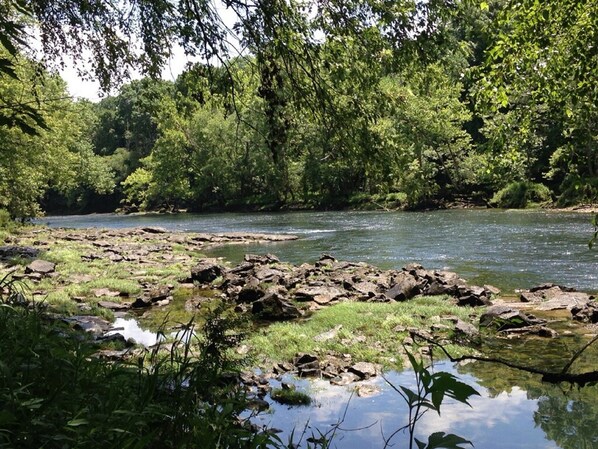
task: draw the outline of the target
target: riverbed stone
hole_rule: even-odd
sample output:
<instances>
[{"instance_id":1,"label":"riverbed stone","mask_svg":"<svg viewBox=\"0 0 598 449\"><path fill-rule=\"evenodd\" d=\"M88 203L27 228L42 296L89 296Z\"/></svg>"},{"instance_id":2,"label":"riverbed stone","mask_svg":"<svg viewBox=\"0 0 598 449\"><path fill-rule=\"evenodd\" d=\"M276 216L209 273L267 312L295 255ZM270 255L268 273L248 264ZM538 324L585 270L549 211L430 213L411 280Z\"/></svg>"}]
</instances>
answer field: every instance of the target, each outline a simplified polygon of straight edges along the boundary
<instances>
[{"instance_id":1,"label":"riverbed stone","mask_svg":"<svg viewBox=\"0 0 598 449\"><path fill-rule=\"evenodd\" d=\"M573 320L574 320L586 323L598 323L598 304L594 301L590 301L585 304L581 305L576 305L571 308L571 312Z\"/></svg>"},{"instance_id":2,"label":"riverbed stone","mask_svg":"<svg viewBox=\"0 0 598 449\"><path fill-rule=\"evenodd\" d=\"M110 301L99 301L98 304L100 307L115 311L123 310L127 310L131 308L131 304L129 303L118 303Z\"/></svg>"},{"instance_id":3,"label":"riverbed stone","mask_svg":"<svg viewBox=\"0 0 598 449\"><path fill-rule=\"evenodd\" d=\"M414 276L407 272L400 272L393 278L394 284L386 293L386 296L397 301L403 301L412 298L421 292L421 285Z\"/></svg>"},{"instance_id":4,"label":"riverbed stone","mask_svg":"<svg viewBox=\"0 0 598 449\"><path fill-rule=\"evenodd\" d=\"M111 323L99 317L95 316L83 316L80 315L76 316L66 317L62 319L67 323L73 326L75 329L80 330L96 335L103 335L111 329Z\"/></svg>"},{"instance_id":5,"label":"riverbed stone","mask_svg":"<svg viewBox=\"0 0 598 449\"><path fill-rule=\"evenodd\" d=\"M251 282L243 286L238 293L237 298L237 302L242 303L252 303L257 300L265 296L266 292L264 288L258 283L257 279L253 278L256 282Z\"/></svg>"},{"instance_id":6,"label":"riverbed stone","mask_svg":"<svg viewBox=\"0 0 598 449\"><path fill-rule=\"evenodd\" d=\"M571 288L561 286L554 284L544 284L533 288L520 294L520 301L533 303L535 308L539 310L572 310L573 307L582 307L590 301L592 297L586 293L582 292L578 292Z\"/></svg>"},{"instance_id":7,"label":"riverbed stone","mask_svg":"<svg viewBox=\"0 0 598 449\"><path fill-rule=\"evenodd\" d=\"M330 382L333 385L341 386L345 386L357 381L361 378L356 374L352 372L342 372L337 376L331 379Z\"/></svg>"},{"instance_id":8,"label":"riverbed stone","mask_svg":"<svg viewBox=\"0 0 598 449\"><path fill-rule=\"evenodd\" d=\"M459 319L458 319L454 326L454 331L457 337L464 337L470 340L476 340L481 336L477 328L473 324L465 322Z\"/></svg>"},{"instance_id":9,"label":"riverbed stone","mask_svg":"<svg viewBox=\"0 0 598 449\"><path fill-rule=\"evenodd\" d=\"M244 257L244 261L253 265L256 264L260 264L264 265L269 264L279 263L280 261L278 257L269 253L265 255L261 255L245 254Z\"/></svg>"},{"instance_id":10,"label":"riverbed stone","mask_svg":"<svg viewBox=\"0 0 598 449\"><path fill-rule=\"evenodd\" d=\"M29 246L23 246L10 245L6 246L0 246L0 259L8 259L17 257L24 258L34 258L39 256L40 250L37 248Z\"/></svg>"},{"instance_id":11,"label":"riverbed stone","mask_svg":"<svg viewBox=\"0 0 598 449\"><path fill-rule=\"evenodd\" d=\"M314 337L314 341L318 342L322 342L334 339L338 334L338 332L342 329L343 325L339 324L332 329L330 330L317 335Z\"/></svg>"},{"instance_id":12,"label":"riverbed stone","mask_svg":"<svg viewBox=\"0 0 598 449\"><path fill-rule=\"evenodd\" d=\"M295 291L294 296L297 301L313 301L321 305L327 304L335 300L344 294L342 291L334 287L316 286L307 286L299 288Z\"/></svg>"},{"instance_id":13,"label":"riverbed stone","mask_svg":"<svg viewBox=\"0 0 598 449\"><path fill-rule=\"evenodd\" d=\"M377 395L381 393L381 389L378 385L366 384L362 384L358 386L357 385L356 392L358 396L359 397L364 398L371 397Z\"/></svg>"},{"instance_id":14,"label":"riverbed stone","mask_svg":"<svg viewBox=\"0 0 598 449\"><path fill-rule=\"evenodd\" d=\"M545 321L537 318L530 314L526 314L509 306L501 305L496 305L488 308L480 317L480 326L485 327L495 327L498 331L514 328L518 328L540 324L544 324Z\"/></svg>"},{"instance_id":15,"label":"riverbed stone","mask_svg":"<svg viewBox=\"0 0 598 449\"><path fill-rule=\"evenodd\" d=\"M376 367L373 363L365 362L359 362L352 365L349 369L349 371L357 375L363 380L368 379L377 375L377 371Z\"/></svg>"},{"instance_id":16,"label":"riverbed stone","mask_svg":"<svg viewBox=\"0 0 598 449\"><path fill-rule=\"evenodd\" d=\"M297 318L301 316L301 313L298 308L286 301L277 294L275 293L270 293L252 303L252 313L263 319L272 320L287 320Z\"/></svg>"},{"instance_id":17,"label":"riverbed stone","mask_svg":"<svg viewBox=\"0 0 598 449\"><path fill-rule=\"evenodd\" d=\"M546 326L542 325L534 325L530 326L527 326L516 328L503 329L500 333L505 335L508 337L515 337L528 336L532 335L547 338L554 338L558 336L558 333L554 330Z\"/></svg>"},{"instance_id":18,"label":"riverbed stone","mask_svg":"<svg viewBox=\"0 0 598 449\"><path fill-rule=\"evenodd\" d=\"M48 275L51 273L55 272L56 265L52 262L47 261L40 259L36 259L28 265L25 269L25 274L37 273L43 275Z\"/></svg>"},{"instance_id":19,"label":"riverbed stone","mask_svg":"<svg viewBox=\"0 0 598 449\"><path fill-rule=\"evenodd\" d=\"M293 360L293 364L296 370L299 377L315 377L320 375L320 363L319 359L316 355L304 353L299 353Z\"/></svg>"},{"instance_id":20,"label":"riverbed stone","mask_svg":"<svg viewBox=\"0 0 598 449\"><path fill-rule=\"evenodd\" d=\"M221 265L211 261L206 260L199 263L191 269L191 278L193 282L197 282L201 284L209 283L215 280L219 277L224 275L226 269Z\"/></svg>"}]
</instances>

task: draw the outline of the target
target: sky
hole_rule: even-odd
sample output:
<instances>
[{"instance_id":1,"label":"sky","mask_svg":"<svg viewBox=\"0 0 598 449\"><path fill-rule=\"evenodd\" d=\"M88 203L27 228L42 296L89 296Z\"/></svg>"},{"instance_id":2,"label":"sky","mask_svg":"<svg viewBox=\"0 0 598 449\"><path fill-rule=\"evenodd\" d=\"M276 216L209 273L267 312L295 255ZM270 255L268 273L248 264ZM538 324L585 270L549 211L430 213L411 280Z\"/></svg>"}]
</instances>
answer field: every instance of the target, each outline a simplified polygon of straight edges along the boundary
<instances>
[{"instance_id":1,"label":"sky","mask_svg":"<svg viewBox=\"0 0 598 449\"><path fill-rule=\"evenodd\" d=\"M65 58L65 68L59 71L62 78L67 82L69 92L73 97L87 99L91 101L98 101L103 97L98 82L81 79L77 73L76 65L73 60L69 58ZM162 79L173 81L183 72L188 62L197 62L199 59L192 60L185 55L183 50L180 46L176 45L172 49L173 54L161 74ZM236 20L236 15L230 10L225 7L220 0L214 0L214 6L226 26L231 29ZM131 74L131 80L143 78L137 71Z\"/></svg>"},{"instance_id":2,"label":"sky","mask_svg":"<svg viewBox=\"0 0 598 449\"><path fill-rule=\"evenodd\" d=\"M65 68L59 72L62 78L67 82L69 93L74 97L80 99L87 99L91 101L98 101L102 98L99 83L95 81L85 80L81 79L77 73L76 67L72 59L65 59ZM188 62L192 62L184 53L181 47L176 46L173 50L173 55L168 62L161 74L162 79L167 80L174 81L179 74L183 72ZM143 77L137 72L131 74L131 79L138 79Z\"/></svg>"}]
</instances>

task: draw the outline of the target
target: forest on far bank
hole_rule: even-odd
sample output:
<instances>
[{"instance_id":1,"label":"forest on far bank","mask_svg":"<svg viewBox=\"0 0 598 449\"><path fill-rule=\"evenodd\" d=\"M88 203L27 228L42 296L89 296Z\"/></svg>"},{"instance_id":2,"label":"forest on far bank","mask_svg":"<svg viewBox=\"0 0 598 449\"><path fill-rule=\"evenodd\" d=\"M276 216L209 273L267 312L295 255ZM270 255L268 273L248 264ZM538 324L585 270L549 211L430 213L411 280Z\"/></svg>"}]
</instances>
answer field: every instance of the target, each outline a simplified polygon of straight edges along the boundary
<instances>
[{"instance_id":1,"label":"forest on far bank","mask_svg":"<svg viewBox=\"0 0 598 449\"><path fill-rule=\"evenodd\" d=\"M133 5L125 29L119 12L100 7L103 2L50 2L0 0L0 152L0 208L13 218L26 219L45 213L176 210L220 210L369 207L417 209L459 204L523 207L536 204L569 205L598 202L598 2L594 0L382 1L378 0L317 2L272 0L221 2L239 18L231 30L223 24L211 2L195 2L207 8L193 13L175 2L121 2ZM80 57L84 48L91 48L92 73L106 89L121 86L97 103L72 99L52 60L64 53ZM190 65L173 83L156 77L174 42L207 62ZM122 67L138 67L147 77L120 84ZM125 49L126 32L135 33L142 49ZM31 44L34 35L41 37L41 45ZM73 30L82 41L70 40Z\"/></svg>"}]
</instances>

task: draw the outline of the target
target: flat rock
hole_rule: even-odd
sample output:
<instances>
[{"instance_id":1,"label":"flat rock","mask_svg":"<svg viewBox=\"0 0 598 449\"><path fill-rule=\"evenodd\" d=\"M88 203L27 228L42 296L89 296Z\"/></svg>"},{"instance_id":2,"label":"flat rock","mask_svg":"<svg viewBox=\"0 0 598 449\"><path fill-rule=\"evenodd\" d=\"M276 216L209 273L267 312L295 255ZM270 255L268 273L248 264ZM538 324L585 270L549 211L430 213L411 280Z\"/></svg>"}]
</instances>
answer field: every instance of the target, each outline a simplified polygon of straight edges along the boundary
<instances>
[{"instance_id":1,"label":"flat rock","mask_svg":"<svg viewBox=\"0 0 598 449\"><path fill-rule=\"evenodd\" d=\"M488 308L480 317L480 326L487 327L495 327L500 331L508 329L525 327L544 323L546 321L538 319L532 315L524 313L511 307L503 305L496 305Z\"/></svg>"},{"instance_id":2,"label":"flat rock","mask_svg":"<svg viewBox=\"0 0 598 449\"><path fill-rule=\"evenodd\" d=\"M295 291L295 299L298 301L313 301L321 305L326 304L344 295L344 292L339 289L334 287L318 286L308 286L306 287L301 287Z\"/></svg>"},{"instance_id":3,"label":"flat rock","mask_svg":"<svg viewBox=\"0 0 598 449\"><path fill-rule=\"evenodd\" d=\"M326 332L324 332L314 337L314 341L319 342L321 342L331 340L335 338L338 334L338 332L343 328L342 324L339 324L332 329Z\"/></svg>"},{"instance_id":4,"label":"flat rock","mask_svg":"<svg viewBox=\"0 0 598 449\"><path fill-rule=\"evenodd\" d=\"M530 326L526 326L518 328L512 328L501 331L501 333L509 337L522 336L526 336L533 335L546 338L554 338L558 336L558 333L552 329L542 325L534 325Z\"/></svg>"},{"instance_id":5,"label":"flat rock","mask_svg":"<svg viewBox=\"0 0 598 449\"><path fill-rule=\"evenodd\" d=\"M278 257L272 254L261 255L245 254L244 257L244 261L253 264L268 264L279 263L280 261Z\"/></svg>"},{"instance_id":6,"label":"flat rock","mask_svg":"<svg viewBox=\"0 0 598 449\"><path fill-rule=\"evenodd\" d=\"M354 373L362 379L367 379L371 377L376 376L377 372L376 366L372 363L366 362L359 362L349 367L349 371Z\"/></svg>"},{"instance_id":7,"label":"flat rock","mask_svg":"<svg viewBox=\"0 0 598 449\"><path fill-rule=\"evenodd\" d=\"M117 297L121 296L121 292L119 291L112 290L108 288L97 288L91 290L95 297Z\"/></svg>"},{"instance_id":8,"label":"flat rock","mask_svg":"<svg viewBox=\"0 0 598 449\"><path fill-rule=\"evenodd\" d=\"M40 250L36 248L28 246L0 246L0 259L7 259L15 257L30 258L34 258L38 256L40 252Z\"/></svg>"},{"instance_id":9,"label":"flat rock","mask_svg":"<svg viewBox=\"0 0 598 449\"><path fill-rule=\"evenodd\" d=\"M29 274L30 273L38 273L44 275L54 272L56 265L51 262L39 259L37 259L30 263L25 269L25 273Z\"/></svg>"},{"instance_id":10,"label":"flat rock","mask_svg":"<svg viewBox=\"0 0 598 449\"><path fill-rule=\"evenodd\" d=\"M127 303L117 303L109 301L99 301L98 304L100 307L116 311L121 310L127 310L131 308L131 304Z\"/></svg>"},{"instance_id":11,"label":"flat rock","mask_svg":"<svg viewBox=\"0 0 598 449\"><path fill-rule=\"evenodd\" d=\"M574 307L582 307L590 301L592 297L586 293L574 291L573 289L568 288L552 284L545 284L533 288L526 292L522 292L519 299L523 302L533 303L538 310L559 310L563 309L570 310Z\"/></svg>"},{"instance_id":12,"label":"flat rock","mask_svg":"<svg viewBox=\"0 0 598 449\"><path fill-rule=\"evenodd\" d=\"M99 317L95 316L72 316L62 319L66 322L72 325L76 329L95 334L96 335L102 335L111 329L111 323Z\"/></svg>"}]
</instances>

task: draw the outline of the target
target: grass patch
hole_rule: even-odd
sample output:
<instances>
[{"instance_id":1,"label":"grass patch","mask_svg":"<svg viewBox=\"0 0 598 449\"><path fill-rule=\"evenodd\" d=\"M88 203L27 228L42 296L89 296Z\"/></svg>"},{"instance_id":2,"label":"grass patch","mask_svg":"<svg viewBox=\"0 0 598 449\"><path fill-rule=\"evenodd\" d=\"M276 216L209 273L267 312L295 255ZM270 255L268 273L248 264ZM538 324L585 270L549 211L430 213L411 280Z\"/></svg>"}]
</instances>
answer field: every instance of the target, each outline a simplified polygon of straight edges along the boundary
<instances>
[{"instance_id":1,"label":"grass patch","mask_svg":"<svg viewBox=\"0 0 598 449\"><path fill-rule=\"evenodd\" d=\"M132 296L141 292L141 288L137 282L126 279L113 278L107 277L106 278L102 277L88 282L80 286L84 289L88 289L88 292L94 289L105 288Z\"/></svg>"},{"instance_id":2,"label":"grass patch","mask_svg":"<svg viewBox=\"0 0 598 449\"><path fill-rule=\"evenodd\" d=\"M290 405L305 406L310 405L312 401L310 396L304 392L298 391L294 389L288 389L278 388L272 390L270 395L272 399L281 404Z\"/></svg>"},{"instance_id":3,"label":"grass patch","mask_svg":"<svg viewBox=\"0 0 598 449\"><path fill-rule=\"evenodd\" d=\"M318 311L306 320L275 323L257 330L249 339L249 344L258 353L254 355L258 361L265 364L290 360L297 352L307 352L321 355L330 354L350 354L354 360L367 361L378 363L390 368L398 368L402 366L401 356L403 352L402 343L409 333L403 329L412 327L429 331L431 325L442 322L442 316L456 316L465 321L471 321L471 315L478 313L471 307L458 307L450 303L447 297L423 297L406 302L386 303L344 302ZM334 328L342 324L335 337L324 341L318 341L315 337ZM447 349L456 354L464 353L468 349L450 344Z\"/></svg>"}]
</instances>

